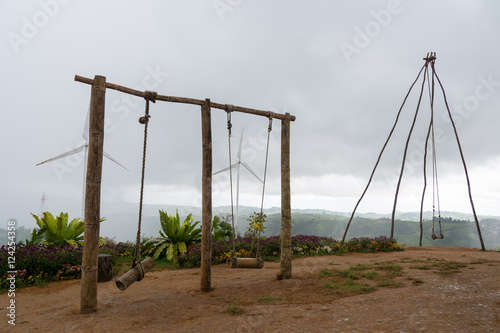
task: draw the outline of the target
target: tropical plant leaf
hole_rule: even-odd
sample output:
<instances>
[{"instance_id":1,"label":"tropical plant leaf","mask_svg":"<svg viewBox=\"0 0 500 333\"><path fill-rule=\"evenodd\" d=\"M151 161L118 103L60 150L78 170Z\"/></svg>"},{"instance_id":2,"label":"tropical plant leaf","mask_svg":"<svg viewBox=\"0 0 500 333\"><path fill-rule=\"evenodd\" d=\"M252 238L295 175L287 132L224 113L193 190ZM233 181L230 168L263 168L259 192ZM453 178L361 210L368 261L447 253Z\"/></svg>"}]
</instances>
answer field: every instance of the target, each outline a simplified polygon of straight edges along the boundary
<instances>
[{"instance_id":1,"label":"tropical plant leaf","mask_svg":"<svg viewBox=\"0 0 500 333\"><path fill-rule=\"evenodd\" d=\"M153 250L155 251L154 254L153 259L157 259L159 256L168 245L170 249L170 243L166 242L164 242L160 244Z\"/></svg>"},{"instance_id":2,"label":"tropical plant leaf","mask_svg":"<svg viewBox=\"0 0 500 333\"><path fill-rule=\"evenodd\" d=\"M29 213L35 218L37 225L40 227L38 228L42 228L44 226L43 223L38 216L32 213Z\"/></svg>"},{"instance_id":3,"label":"tropical plant leaf","mask_svg":"<svg viewBox=\"0 0 500 333\"><path fill-rule=\"evenodd\" d=\"M83 240L84 222L77 218L73 219L68 225L68 213L61 212L56 218L48 212L44 212L41 219L35 215L31 214L35 219L40 228L36 234L32 234L31 242L60 245L81 243ZM102 222L105 219L101 219Z\"/></svg>"},{"instance_id":4,"label":"tropical plant leaf","mask_svg":"<svg viewBox=\"0 0 500 333\"><path fill-rule=\"evenodd\" d=\"M171 243L167 250L167 251L166 255L168 260L173 261L174 257L174 253L175 253L178 247L178 244L176 243Z\"/></svg>"},{"instance_id":5,"label":"tropical plant leaf","mask_svg":"<svg viewBox=\"0 0 500 333\"><path fill-rule=\"evenodd\" d=\"M176 210L176 215L170 215L165 211L159 209L160 221L160 228L159 233L162 237L154 242L156 242L154 251L156 251L154 255L159 254L166 250L167 259L176 262L179 252L185 253L189 245L200 240L201 228L197 228L198 222L193 223L193 218L191 213L186 217L181 226L178 210ZM165 242L168 242L169 246L160 247L159 245Z\"/></svg>"},{"instance_id":6,"label":"tropical plant leaf","mask_svg":"<svg viewBox=\"0 0 500 333\"><path fill-rule=\"evenodd\" d=\"M84 231L84 222L79 219L80 218L74 218L68 225L66 229L65 239L74 239L79 238L79 237Z\"/></svg>"},{"instance_id":7,"label":"tropical plant leaf","mask_svg":"<svg viewBox=\"0 0 500 333\"><path fill-rule=\"evenodd\" d=\"M186 243L184 242L181 242L177 243L179 253L183 254L187 252L187 250Z\"/></svg>"}]
</instances>

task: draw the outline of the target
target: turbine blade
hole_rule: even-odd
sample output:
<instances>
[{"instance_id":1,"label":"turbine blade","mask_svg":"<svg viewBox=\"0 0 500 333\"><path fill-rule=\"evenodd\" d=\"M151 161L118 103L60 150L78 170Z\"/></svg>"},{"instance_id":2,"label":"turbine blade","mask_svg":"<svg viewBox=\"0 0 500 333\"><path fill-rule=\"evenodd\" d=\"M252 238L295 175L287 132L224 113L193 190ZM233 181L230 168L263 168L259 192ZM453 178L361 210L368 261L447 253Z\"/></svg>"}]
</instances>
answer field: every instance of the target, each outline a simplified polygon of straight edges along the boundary
<instances>
[{"instance_id":1,"label":"turbine blade","mask_svg":"<svg viewBox=\"0 0 500 333\"><path fill-rule=\"evenodd\" d=\"M129 171L129 169L128 169L120 163L117 161L111 156L106 152L104 150L103 153L104 156L112 161L126 170Z\"/></svg>"},{"instance_id":2,"label":"turbine blade","mask_svg":"<svg viewBox=\"0 0 500 333\"><path fill-rule=\"evenodd\" d=\"M242 162L240 162L246 169L254 175L257 179L263 183L263 182L260 178L246 163Z\"/></svg>"},{"instance_id":3,"label":"turbine blade","mask_svg":"<svg viewBox=\"0 0 500 333\"><path fill-rule=\"evenodd\" d=\"M90 108L90 103L89 105L87 115L82 136L87 143L88 143L89 139L89 126Z\"/></svg>"},{"instance_id":4,"label":"turbine blade","mask_svg":"<svg viewBox=\"0 0 500 333\"><path fill-rule=\"evenodd\" d=\"M239 147L237 155L239 161L241 161L241 157L242 145L244 129L244 126L242 129L240 140Z\"/></svg>"},{"instance_id":5,"label":"turbine blade","mask_svg":"<svg viewBox=\"0 0 500 333\"><path fill-rule=\"evenodd\" d=\"M220 170L212 174L215 175L221 173L230 169L231 168L235 168L233 167L237 166L238 163L234 163L234 164L230 166Z\"/></svg>"},{"instance_id":6,"label":"turbine blade","mask_svg":"<svg viewBox=\"0 0 500 333\"><path fill-rule=\"evenodd\" d=\"M71 150L67 152L49 159L44 161L37 164L36 165L36 166L49 162L62 158L68 156L81 152L86 145L83 145L79 147Z\"/></svg>"}]
</instances>

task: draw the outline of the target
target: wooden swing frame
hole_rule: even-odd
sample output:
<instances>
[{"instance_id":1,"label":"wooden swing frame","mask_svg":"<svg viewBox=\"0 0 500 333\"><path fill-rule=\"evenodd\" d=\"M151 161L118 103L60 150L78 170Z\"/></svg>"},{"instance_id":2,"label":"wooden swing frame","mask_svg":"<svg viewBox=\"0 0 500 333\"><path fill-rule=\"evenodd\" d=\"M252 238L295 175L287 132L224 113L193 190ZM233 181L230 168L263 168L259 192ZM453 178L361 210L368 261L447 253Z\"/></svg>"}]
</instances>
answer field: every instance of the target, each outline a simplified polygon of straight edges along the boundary
<instances>
[{"instance_id":1,"label":"wooden swing frame","mask_svg":"<svg viewBox=\"0 0 500 333\"><path fill-rule=\"evenodd\" d=\"M290 180L290 122L295 121L296 117L287 113L283 114L255 109L212 102L208 99L202 100L189 98L157 95L155 100L178 103L201 105L202 145L202 213L201 265L201 291L211 291L211 234L212 212L212 145L211 122L211 108L227 111L229 106L233 112L239 112L268 117L281 120L281 261L279 279L291 279L292 248L291 243L291 203ZM148 93L107 82L105 76L96 76L92 79L76 75L75 81L91 85L91 94L89 128L89 142L86 183L84 229L84 244L82 264L80 313L89 313L97 311L97 271L99 246L100 216L100 200L104 134L105 100L106 88L115 90L136 96L146 98Z\"/></svg>"}]
</instances>

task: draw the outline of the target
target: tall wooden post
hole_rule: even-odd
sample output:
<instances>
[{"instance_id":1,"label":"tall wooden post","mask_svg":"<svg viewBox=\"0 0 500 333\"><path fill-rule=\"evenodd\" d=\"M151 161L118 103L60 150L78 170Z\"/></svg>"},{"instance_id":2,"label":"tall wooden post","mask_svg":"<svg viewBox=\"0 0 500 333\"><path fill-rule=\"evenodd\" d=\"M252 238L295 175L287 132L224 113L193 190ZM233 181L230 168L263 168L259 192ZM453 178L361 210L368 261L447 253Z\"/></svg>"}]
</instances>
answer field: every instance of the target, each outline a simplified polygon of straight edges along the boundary
<instances>
[{"instance_id":1,"label":"tall wooden post","mask_svg":"<svg viewBox=\"0 0 500 333\"><path fill-rule=\"evenodd\" d=\"M212 145L211 122L211 112L210 99L206 99L201 111L202 125L202 157L203 155L202 168L202 229L201 252L201 291L211 291L211 257L212 239L211 235L212 223Z\"/></svg>"},{"instance_id":2,"label":"tall wooden post","mask_svg":"<svg viewBox=\"0 0 500 333\"><path fill-rule=\"evenodd\" d=\"M90 118L89 121L89 141L86 183L85 206L84 229L84 244L82 264L81 287L81 302L80 313L89 313L97 310L98 257L99 247L100 207L101 178L102 172L104 129L105 100L106 78L102 76L95 76L91 92Z\"/></svg>"},{"instance_id":3,"label":"tall wooden post","mask_svg":"<svg viewBox=\"0 0 500 333\"><path fill-rule=\"evenodd\" d=\"M281 269L279 277L281 279L291 279L292 261L291 228L291 203L290 180L290 114L286 113L281 125Z\"/></svg>"}]
</instances>

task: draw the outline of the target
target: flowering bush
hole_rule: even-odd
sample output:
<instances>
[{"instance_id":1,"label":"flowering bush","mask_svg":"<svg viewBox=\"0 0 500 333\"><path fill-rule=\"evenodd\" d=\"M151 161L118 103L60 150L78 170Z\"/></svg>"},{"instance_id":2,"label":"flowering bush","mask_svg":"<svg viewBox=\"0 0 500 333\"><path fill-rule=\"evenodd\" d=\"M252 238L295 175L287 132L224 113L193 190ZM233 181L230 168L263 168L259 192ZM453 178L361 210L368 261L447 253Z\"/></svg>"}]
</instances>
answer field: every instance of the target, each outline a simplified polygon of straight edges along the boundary
<instances>
[{"instance_id":1,"label":"flowering bush","mask_svg":"<svg viewBox=\"0 0 500 333\"><path fill-rule=\"evenodd\" d=\"M16 287L21 287L53 280L64 280L77 278L81 278L81 268L83 249L83 245L73 245L67 244L58 246L54 245L41 244L30 244L32 245L17 244L15 252L16 282ZM132 242L118 243L113 239L106 238L99 246L99 253L111 254L115 264L118 257L133 257L135 246ZM8 259L9 255L7 246L1 246L0 251L0 290L4 290L8 288L9 280L6 279L11 275L6 272L12 271L8 266Z\"/></svg>"},{"instance_id":2,"label":"flowering bush","mask_svg":"<svg viewBox=\"0 0 500 333\"><path fill-rule=\"evenodd\" d=\"M327 237L297 235L291 237L292 247L292 255L298 256L340 254L350 252L400 251L403 251L403 246L398 244L396 240L383 236L372 238L354 238L343 244L331 238ZM212 264L218 264L223 263L230 257L232 249L232 242L228 241L214 241L212 244ZM272 236L260 239L260 253L262 257L280 257L280 236ZM201 265L201 245L197 245L188 248L187 252L183 255L179 256L179 266L184 267L195 267ZM255 257L255 251L252 251L252 237L239 237L235 239L236 257Z\"/></svg>"},{"instance_id":3,"label":"flowering bush","mask_svg":"<svg viewBox=\"0 0 500 333\"><path fill-rule=\"evenodd\" d=\"M58 271L55 277L56 279L61 280L77 279L81 278L81 267L79 266L73 266L69 264L65 264L67 265L63 265L62 269Z\"/></svg>"},{"instance_id":4,"label":"flowering bush","mask_svg":"<svg viewBox=\"0 0 500 333\"><path fill-rule=\"evenodd\" d=\"M52 246L44 244L34 244L30 245L18 244L16 248L16 260L15 265L17 269L16 280L16 286L21 287L53 280L67 280L81 277L81 265L83 250L83 245L70 245ZM339 254L351 252L402 251L404 246L398 243L395 239L383 236L372 238L363 237L351 239L343 244L331 238L314 236L296 235L291 238L293 256L302 256ZM135 251L135 242L117 242L113 239L106 238L101 244L98 252L112 255L115 262L119 258L131 259ZM231 255L233 248L232 242L227 240L212 240L212 254L211 263L216 264L224 263ZM179 267L196 267L201 265L201 245L197 244L188 247L186 253L177 256ZM280 257L280 236L260 237L260 253L262 257ZM6 278L10 277L8 263L8 246L1 246L0 251L0 290L7 289L10 281ZM255 257L257 250L252 248L252 237L239 237L235 239L236 257ZM141 243L143 252L145 239Z\"/></svg>"},{"instance_id":5,"label":"flowering bush","mask_svg":"<svg viewBox=\"0 0 500 333\"><path fill-rule=\"evenodd\" d=\"M397 243L397 240L384 236L378 236L380 237L372 238L365 237L357 238L353 238L344 244L349 252L365 252L388 251L403 251L403 245Z\"/></svg>"}]
</instances>

